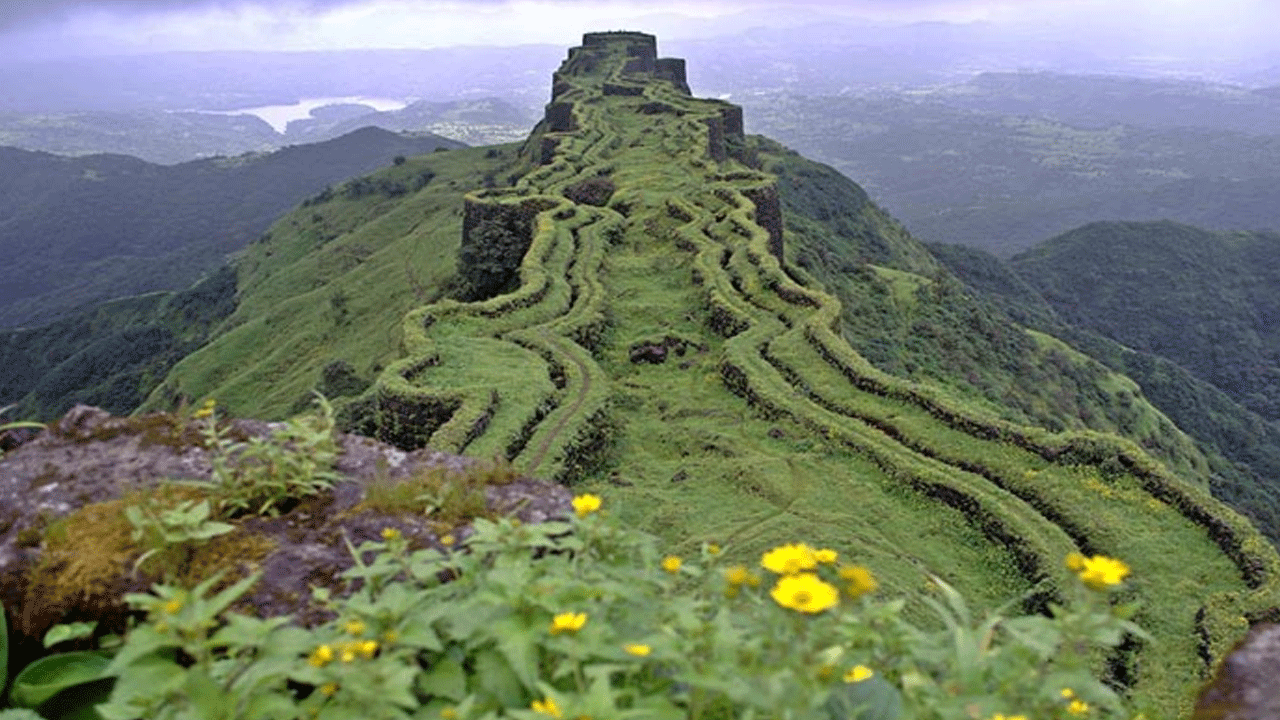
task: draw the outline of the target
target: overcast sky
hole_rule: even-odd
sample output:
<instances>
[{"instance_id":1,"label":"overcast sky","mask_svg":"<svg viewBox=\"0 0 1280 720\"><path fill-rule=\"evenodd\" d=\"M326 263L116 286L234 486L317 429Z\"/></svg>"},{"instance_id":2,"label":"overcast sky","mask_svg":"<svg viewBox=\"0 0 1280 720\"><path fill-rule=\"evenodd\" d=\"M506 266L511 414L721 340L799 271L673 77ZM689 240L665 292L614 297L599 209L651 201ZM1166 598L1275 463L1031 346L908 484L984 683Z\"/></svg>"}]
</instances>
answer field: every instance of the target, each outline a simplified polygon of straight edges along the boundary
<instances>
[{"instance_id":1,"label":"overcast sky","mask_svg":"<svg viewBox=\"0 0 1280 720\"><path fill-rule=\"evenodd\" d=\"M705 35L712 17L724 28L812 19L818 12L842 14L880 22L982 21L1025 30L1051 28L1068 33L1090 31L1141 37L1148 52L1218 56L1247 53L1263 47L1280 21L1280 3L1275 0L849 0L815 3L757 0L210 0L0 0L0 47L11 53L135 52L152 50L410 48L465 44L507 45L535 43L574 45L583 31L626 28L656 32L661 40Z\"/></svg>"}]
</instances>

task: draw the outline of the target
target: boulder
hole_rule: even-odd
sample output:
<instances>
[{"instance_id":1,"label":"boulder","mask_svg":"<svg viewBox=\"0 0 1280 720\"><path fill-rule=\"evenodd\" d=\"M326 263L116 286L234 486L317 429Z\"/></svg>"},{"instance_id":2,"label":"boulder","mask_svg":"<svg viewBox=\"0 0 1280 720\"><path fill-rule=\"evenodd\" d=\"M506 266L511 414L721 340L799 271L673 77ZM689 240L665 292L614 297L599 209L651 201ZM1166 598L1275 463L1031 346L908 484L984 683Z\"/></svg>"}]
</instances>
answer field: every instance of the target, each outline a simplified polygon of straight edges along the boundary
<instances>
[{"instance_id":1,"label":"boulder","mask_svg":"<svg viewBox=\"0 0 1280 720\"><path fill-rule=\"evenodd\" d=\"M1254 627L1235 649L1223 660L1213 680L1201 694L1193 716L1193 720L1274 720L1280 717L1280 624L1262 624Z\"/></svg>"},{"instance_id":2,"label":"boulder","mask_svg":"<svg viewBox=\"0 0 1280 720\"><path fill-rule=\"evenodd\" d=\"M208 481L212 476L211 456L197 422L170 412L119 418L97 408L77 406L42 433L0 458L0 598L9 617L14 650L37 653L44 633L55 623L97 619L103 633L123 630L127 617L124 594L145 591L162 577L150 561L134 567L145 550L132 540L133 527L124 514L126 505L165 492L198 497L199 486L172 481ZM409 452L364 437L338 433L335 472L339 477L331 489L284 505L277 516L247 516L232 518L233 531L184 546L179 565L165 569L169 581L191 583L221 571L225 585L258 571L262 576L233 609L263 617L289 614L308 627L331 617L326 610L312 601L312 587L324 587L340 598L354 590L338 576L354 564L348 546L379 539L384 528L396 527L413 547L446 547L440 542L464 544L471 528L466 518L443 519L423 513L427 506L389 510L367 505L368 490L447 477L453 491L470 490L472 501L488 515L505 515L536 523L571 515L571 493L562 485L519 476L502 465L425 449ZM226 424L225 433L240 439L269 436L279 424L237 419Z\"/></svg>"}]
</instances>

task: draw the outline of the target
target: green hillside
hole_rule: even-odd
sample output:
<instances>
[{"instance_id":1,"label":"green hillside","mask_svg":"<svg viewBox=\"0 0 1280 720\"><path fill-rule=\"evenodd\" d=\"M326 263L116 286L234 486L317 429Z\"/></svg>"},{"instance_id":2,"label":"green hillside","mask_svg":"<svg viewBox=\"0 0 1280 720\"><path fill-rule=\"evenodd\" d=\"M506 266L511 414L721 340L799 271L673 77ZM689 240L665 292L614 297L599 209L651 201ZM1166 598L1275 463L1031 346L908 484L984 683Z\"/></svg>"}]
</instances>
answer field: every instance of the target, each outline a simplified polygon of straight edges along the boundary
<instances>
[{"instance_id":1,"label":"green hillside","mask_svg":"<svg viewBox=\"0 0 1280 720\"><path fill-rule=\"evenodd\" d=\"M1269 232L1215 232L1171 222L1146 223L1093 223L1052 239L1014 258L1010 265L1066 319L1134 349L1170 359L1268 420L1280 419L1280 298L1280 235Z\"/></svg>"},{"instance_id":2,"label":"green hillside","mask_svg":"<svg viewBox=\"0 0 1280 720\"><path fill-rule=\"evenodd\" d=\"M236 274L228 265L185 290L153 293L106 302L44 326L0 332L0 406L15 404L14 416L44 420L57 418L77 403L93 405L123 415L139 405L178 360L205 344L215 326L235 310Z\"/></svg>"},{"instance_id":3,"label":"green hillside","mask_svg":"<svg viewBox=\"0 0 1280 720\"><path fill-rule=\"evenodd\" d=\"M70 158L0 146L0 246L6 249L6 261L0 268L0 327L31 326L46 323L97 302L146 292L184 288L225 263L227 255L246 246L284 211L327 186L390 164L397 157L457 147L461 144L435 136L407 137L371 127L320 144L295 146L270 153L195 161L171 166L155 165L128 156L104 155ZM406 193L415 186L416 178L402 189Z\"/></svg>"},{"instance_id":4,"label":"green hillside","mask_svg":"<svg viewBox=\"0 0 1280 720\"><path fill-rule=\"evenodd\" d=\"M1055 336L1114 371L1132 379L1141 387L1142 395L1198 443L1210 466L1209 476L1212 494L1250 517L1258 528L1275 543L1280 544L1280 486L1274 479L1280 476L1280 426L1245 407L1227 393L1167 358L1121 344L1090 329L1091 316L1079 317L1076 324L1067 321L1030 285L1007 264L982 251L957 245L930 245L932 253L963 281L971 292L1000 309L1010 320ZM1094 276L1093 282L1106 281L1101 276Z\"/></svg>"},{"instance_id":5,"label":"green hillside","mask_svg":"<svg viewBox=\"0 0 1280 720\"><path fill-rule=\"evenodd\" d=\"M634 33L588 34L556 74L545 118L523 145L461 150L408 159L361 182L376 186L431 176L425 187L402 194L327 192L282 219L238 261L239 305L208 345L179 363L143 407L214 397L236 416L287 417L316 386L337 396L348 425L402 445L509 458L519 470L600 492L619 513L683 551L713 540L744 560L775 544L798 540L835 547L873 568L888 592L918 598L928 572L943 577L984 608L1020 598L1038 610L1071 578L1062 561L1072 551L1121 556L1135 569L1130 598L1154 640L1131 642L1099 667L1144 706L1183 715L1208 667L1253 620L1277 615L1277 554L1246 520L1209 496L1206 457L1126 379L1048 335L1010 327L996 305L976 298L856 186L766 140L744 137L739 107L689 95L682 61L657 58L653 37Z\"/></svg>"}]
</instances>

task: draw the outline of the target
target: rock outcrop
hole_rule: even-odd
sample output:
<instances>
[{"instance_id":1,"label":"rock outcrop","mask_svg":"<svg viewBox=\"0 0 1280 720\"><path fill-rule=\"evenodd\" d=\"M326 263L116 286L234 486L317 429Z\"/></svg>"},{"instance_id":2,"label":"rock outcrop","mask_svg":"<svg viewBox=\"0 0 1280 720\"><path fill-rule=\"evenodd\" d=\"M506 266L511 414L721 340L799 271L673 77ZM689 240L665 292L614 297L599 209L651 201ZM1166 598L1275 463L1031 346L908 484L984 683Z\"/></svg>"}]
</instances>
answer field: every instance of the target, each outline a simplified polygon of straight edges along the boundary
<instances>
[{"instance_id":1,"label":"rock outcrop","mask_svg":"<svg viewBox=\"0 0 1280 720\"><path fill-rule=\"evenodd\" d=\"M171 413L118 418L96 408L78 406L41 434L0 458L0 592L19 653L37 653L43 633L55 623L97 619L103 632L123 630L126 613L123 594L144 591L159 578L151 563L133 567L143 550L131 540L132 528L123 508L163 486L182 489L170 480L209 480L212 458L194 421ZM441 537L448 533L462 544L471 529L466 522L443 523L417 509L392 511L368 505L368 489L376 483L385 488L431 475L471 485L461 490L483 493L484 514L512 515L530 523L569 515L571 494L561 485L517 476L504 466L428 450L408 452L356 435L338 435L337 479L332 489L284 506L278 516L246 516L233 519L234 530L194 546L175 570L180 579L199 579L221 571L227 583L259 571L261 578L235 609L263 617L291 614L308 626L327 618L324 610L312 602L312 587L323 587L340 596L351 592L339 575L354 564L348 546L379 539L384 528L396 527L413 547L442 546ZM273 424L238 419L226 425L228 434L244 439L270 436Z\"/></svg>"},{"instance_id":2,"label":"rock outcrop","mask_svg":"<svg viewBox=\"0 0 1280 720\"><path fill-rule=\"evenodd\" d=\"M1202 693L1195 710L1194 720L1273 720L1280 717L1280 625L1267 624L1254 627L1246 637L1223 661L1213 681Z\"/></svg>"}]
</instances>

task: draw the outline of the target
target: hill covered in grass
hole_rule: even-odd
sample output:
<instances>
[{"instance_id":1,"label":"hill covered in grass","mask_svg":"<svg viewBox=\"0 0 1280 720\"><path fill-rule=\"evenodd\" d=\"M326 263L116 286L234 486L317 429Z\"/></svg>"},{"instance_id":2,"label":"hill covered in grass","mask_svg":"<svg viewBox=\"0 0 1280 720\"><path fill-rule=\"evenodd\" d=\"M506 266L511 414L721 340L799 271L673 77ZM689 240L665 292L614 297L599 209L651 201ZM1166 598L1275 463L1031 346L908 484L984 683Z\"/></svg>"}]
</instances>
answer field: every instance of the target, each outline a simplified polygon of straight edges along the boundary
<instances>
[{"instance_id":1,"label":"hill covered in grass","mask_svg":"<svg viewBox=\"0 0 1280 720\"><path fill-rule=\"evenodd\" d=\"M1280 420L1280 235L1270 232L1216 232L1172 222L1130 223L1093 223L1054 238L1014 258L1010 265L1067 320L1134 349L1168 358L1268 420Z\"/></svg>"},{"instance_id":2,"label":"hill covered in grass","mask_svg":"<svg viewBox=\"0 0 1280 720\"><path fill-rule=\"evenodd\" d=\"M40 325L94 302L153 291L182 289L223 264L228 254L239 250L258 236L281 213L328 186L392 163L394 158L462 146L458 143L435 136L409 137L369 127L323 143L292 147L271 153L196 161L170 166L155 165L128 156L104 155L70 158L0 146L0 245L6 249L6 261L0 268L0 327ZM385 188L389 192L408 192L424 180L412 179L403 188Z\"/></svg>"},{"instance_id":3,"label":"hill covered in grass","mask_svg":"<svg viewBox=\"0 0 1280 720\"><path fill-rule=\"evenodd\" d=\"M1280 543L1280 486L1274 479L1280 476L1280 426L1243 405L1239 400L1169 358L1125 344L1099 333L1092 315L1080 315L1067 305L1062 314L1007 263L979 250L957 245L930 245L932 253L963 281L970 292L1002 310L1011 320L1060 339L1114 371L1135 380L1145 398L1198 443L1210 463L1209 478L1214 494L1251 518L1274 543ZM1088 275L1090 282L1106 282L1104 275Z\"/></svg>"},{"instance_id":4,"label":"hill covered in grass","mask_svg":"<svg viewBox=\"0 0 1280 720\"><path fill-rule=\"evenodd\" d=\"M1137 384L1046 333L1015 326L998 304L975 295L850 181L765 139L745 136L738 106L691 96L681 61L658 58L654 37L636 33L588 34L555 74L546 116L525 143L415 157L367 178L374 185L430 176L425 186L399 195L330 193L283 217L237 264L239 305L206 346L178 363L143 408L214 397L233 414L285 418L319 386L335 396L347 426L401 445L508 459L522 472L556 479L608 496L611 509L684 551L711 540L744 560L780 543L800 540L835 548L873 568L888 592L916 598L934 573L988 609L1011 600L1042 610L1072 577L1062 561L1071 551L1122 557L1134 567L1131 598L1152 640L1132 639L1098 669L1162 716L1184 714L1202 677L1251 621L1277 616L1279 558L1253 526L1209 494L1209 458L1143 395Z\"/></svg>"}]
</instances>

